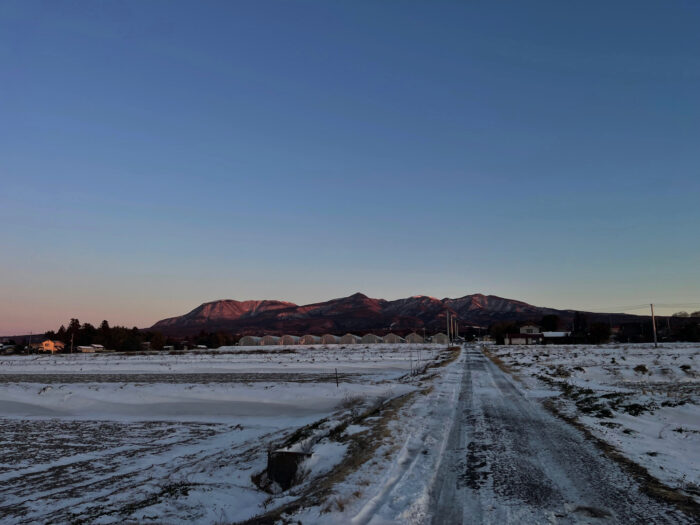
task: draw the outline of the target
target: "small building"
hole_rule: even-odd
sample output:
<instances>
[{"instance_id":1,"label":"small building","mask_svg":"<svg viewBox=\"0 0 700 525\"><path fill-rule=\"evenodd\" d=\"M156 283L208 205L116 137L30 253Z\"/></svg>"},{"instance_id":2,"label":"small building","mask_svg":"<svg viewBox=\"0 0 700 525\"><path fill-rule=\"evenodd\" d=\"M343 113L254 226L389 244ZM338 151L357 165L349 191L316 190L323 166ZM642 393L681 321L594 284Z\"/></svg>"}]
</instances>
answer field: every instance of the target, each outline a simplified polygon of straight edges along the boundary
<instances>
[{"instance_id":1,"label":"small building","mask_svg":"<svg viewBox=\"0 0 700 525\"><path fill-rule=\"evenodd\" d=\"M571 335L571 332L563 331L546 331L542 332L543 342L547 343L551 343L558 344L566 342Z\"/></svg>"},{"instance_id":2,"label":"small building","mask_svg":"<svg viewBox=\"0 0 700 525\"><path fill-rule=\"evenodd\" d=\"M504 344L509 345L523 345L542 344L542 333L519 333L517 334L509 334L505 335L504 340Z\"/></svg>"},{"instance_id":3,"label":"small building","mask_svg":"<svg viewBox=\"0 0 700 525\"><path fill-rule=\"evenodd\" d=\"M357 344L361 342L362 338L358 336L353 334L347 333L340 338L340 343L343 344Z\"/></svg>"},{"instance_id":4,"label":"small building","mask_svg":"<svg viewBox=\"0 0 700 525\"><path fill-rule=\"evenodd\" d=\"M302 336L299 343L303 345L310 345L319 344L321 343L321 339L320 337L315 335L308 334L303 336Z\"/></svg>"},{"instance_id":5,"label":"small building","mask_svg":"<svg viewBox=\"0 0 700 525\"><path fill-rule=\"evenodd\" d=\"M433 335L430 339L431 343L442 344L449 344L449 339L447 335L443 333L438 333Z\"/></svg>"},{"instance_id":6,"label":"small building","mask_svg":"<svg viewBox=\"0 0 700 525\"><path fill-rule=\"evenodd\" d=\"M163 351L170 351L174 350L174 346L172 345L164 345L163 347Z\"/></svg>"},{"instance_id":7,"label":"small building","mask_svg":"<svg viewBox=\"0 0 700 525\"><path fill-rule=\"evenodd\" d=\"M361 342L364 344L377 344L382 342L382 338L374 334L366 334L362 337Z\"/></svg>"},{"instance_id":8,"label":"small building","mask_svg":"<svg viewBox=\"0 0 700 525\"><path fill-rule=\"evenodd\" d=\"M396 344L405 343L406 341L405 339L393 333L389 333L383 337L383 342L389 344Z\"/></svg>"},{"instance_id":9,"label":"small building","mask_svg":"<svg viewBox=\"0 0 700 525\"><path fill-rule=\"evenodd\" d=\"M337 344L340 342L340 338L337 336L330 334L324 334L321 338L321 343L324 344Z\"/></svg>"},{"instance_id":10,"label":"small building","mask_svg":"<svg viewBox=\"0 0 700 525\"><path fill-rule=\"evenodd\" d=\"M280 344L286 346L299 344L300 338L300 337L292 335L283 335L280 339Z\"/></svg>"},{"instance_id":11,"label":"small building","mask_svg":"<svg viewBox=\"0 0 700 525\"><path fill-rule=\"evenodd\" d=\"M83 353L95 353L95 348L91 345L85 345L83 346L77 346L77 351Z\"/></svg>"},{"instance_id":12,"label":"small building","mask_svg":"<svg viewBox=\"0 0 700 525\"><path fill-rule=\"evenodd\" d=\"M91 344L93 345L89 345L96 351L94 352L103 352L105 351L105 347L103 345L97 344Z\"/></svg>"},{"instance_id":13,"label":"small building","mask_svg":"<svg viewBox=\"0 0 700 525\"><path fill-rule=\"evenodd\" d=\"M280 343L280 338L279 336L269 335L264 335L260 341L260 345L263 346L279 345Z\"/></svg>"},{"instance_id":14,"label":"small building","mask_svg":"<svg viewBox=\"0 0 700 525\"><path fill-rule=\"evenodd\" d=\"M531 323L520 326L519 333L505 335L504 340L504 344L509 345L520 345L541 344L543 340L543 336L540 331L540 327Z\"/></svg>"},{"instance_id":15,"label":"small building","mask_svg":"<svg viewBox=\"0 0 700 525\"><path fill-rule=\"evenodd\" d=\"M261 338L256 336L244 336L239 340L238 345L241 346L259 346L261 343Z\"/></svg>"},{"instance_id":16,"label":"small building","mask_svg":"<svg viewBox=\"0 0 700 525\"><path fill-rule=\"evenodd\" d=\"M420 335L414 332L409 334L408 334L405 339L407 343L422 343L424 342L424 338Z\"/></svg>"},{"instance_id":17,"label":"small building","mask_svg":"<svg viewBox=\"0 0 700 525\"><path fill-rule=\"evenodd\" d=\"M47 339L37 345L32 345L32 347L40 351L44 352L48 352L55 353L63 350L65 346L63 342L55 340L49 340Z\"/></svg>"},{"instance_id":18,"label":"small building","mask_svg":"<svg viewBox=\"0 0 700 525\"><path fill-rule=\"evenodd\" d=\"M205 345L196 345L194 348L198 350L206 350L209 348Z\"/></svg>"}]
</instances>

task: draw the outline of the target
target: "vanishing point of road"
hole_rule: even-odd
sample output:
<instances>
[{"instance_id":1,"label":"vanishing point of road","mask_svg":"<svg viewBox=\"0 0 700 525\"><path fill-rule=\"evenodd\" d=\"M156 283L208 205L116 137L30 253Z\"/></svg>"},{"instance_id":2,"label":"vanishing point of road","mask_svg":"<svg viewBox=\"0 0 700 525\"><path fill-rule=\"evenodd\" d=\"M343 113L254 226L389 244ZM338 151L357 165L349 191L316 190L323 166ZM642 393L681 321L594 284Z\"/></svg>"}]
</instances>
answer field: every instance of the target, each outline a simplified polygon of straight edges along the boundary
<instances>
[{"instance_id":1,"label":"vanishing point of road","mask_svg":"<svg viewBox=\"0 0 700 525\"><path fill-rule=\"evenodd\" d=\"M433 524L460 524L553 523L580 523L661 524L700 523L700 516L689 516L670 504L646 495L641 486L614 461L605 456L600 449L579 430L551 414L535 400L527 398L513 383L511 378L492 363L475 347L465 347L465 366L456 420L449 437L447 453L443 456L437 483L432 495Z\"/></svg>"}]
</instances>

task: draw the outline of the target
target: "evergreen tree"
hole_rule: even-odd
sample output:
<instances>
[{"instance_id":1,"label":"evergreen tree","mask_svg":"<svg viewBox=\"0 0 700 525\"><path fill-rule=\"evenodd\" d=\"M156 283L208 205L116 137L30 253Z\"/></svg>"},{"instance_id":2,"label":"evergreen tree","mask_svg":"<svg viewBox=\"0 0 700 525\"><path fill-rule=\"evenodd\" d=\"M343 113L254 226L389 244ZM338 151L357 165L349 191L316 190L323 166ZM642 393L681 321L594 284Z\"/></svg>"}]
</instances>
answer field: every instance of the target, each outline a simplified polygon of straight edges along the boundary
<instances>
[{"instance_id":1,"label":"evergreen tree","mask_svg":"<svg viewBox=\"0 0 700 525\"><path fill-rule=\"evenodd\" d=\"M107 348L112 348L113 346L112 335L112 331L107 320L103 320L99 328L99 338L100 344L104 345Z\"/></svg>"}]
</instances>

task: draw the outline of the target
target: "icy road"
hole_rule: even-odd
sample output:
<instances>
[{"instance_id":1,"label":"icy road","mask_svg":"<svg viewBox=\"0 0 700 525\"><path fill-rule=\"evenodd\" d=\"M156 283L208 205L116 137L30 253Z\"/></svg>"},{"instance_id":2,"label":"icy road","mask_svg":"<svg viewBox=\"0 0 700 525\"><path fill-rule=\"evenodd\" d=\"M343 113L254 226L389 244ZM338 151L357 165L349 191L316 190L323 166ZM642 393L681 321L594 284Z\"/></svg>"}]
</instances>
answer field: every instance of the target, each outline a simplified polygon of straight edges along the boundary
<instances>
[{"instance_id":1,"label":"icy road","mask_svg":"<svg viewBox=\"0 0 700 525\"><path fill-rule=\"evenodd\" d=\"M511 378L492 363L476 347L465 347L466 357L457 418L448 439L448 450L442 459L437 483L431 496L433 524L484 523L695 523L697 518L682 513L674 507L647 496L639 485L616 463L608 458L577 429L551 415L537 401L526 397L513 384Z\"/></svg>"}]
</instances>

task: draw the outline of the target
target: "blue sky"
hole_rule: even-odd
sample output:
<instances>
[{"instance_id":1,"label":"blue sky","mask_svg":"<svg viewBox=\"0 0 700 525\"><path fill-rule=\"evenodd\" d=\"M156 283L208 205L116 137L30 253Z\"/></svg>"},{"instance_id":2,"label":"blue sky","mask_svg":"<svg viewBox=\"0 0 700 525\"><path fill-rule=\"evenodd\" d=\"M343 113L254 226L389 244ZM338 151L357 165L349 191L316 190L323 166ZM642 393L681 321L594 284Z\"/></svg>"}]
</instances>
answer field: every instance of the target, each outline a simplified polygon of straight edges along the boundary
<instances>
[{"instance_id":1,"label":"blue sky","mask_svg":"<svg viewBox=\"0 0 700 525\"><path fill-rule=\"evenodd\" d=\"M700 303L700 5L696 2L268 2L52 2L10 1L0 4L0 247L0 333L49 329L75 315L84 321L147 326L163 317L180 314L207 300L276 298L305 303L361 292L390 299L417 294L455 297L479 291L561 308L598 308L645 303Z\"/></svg>"}]
</instances>

